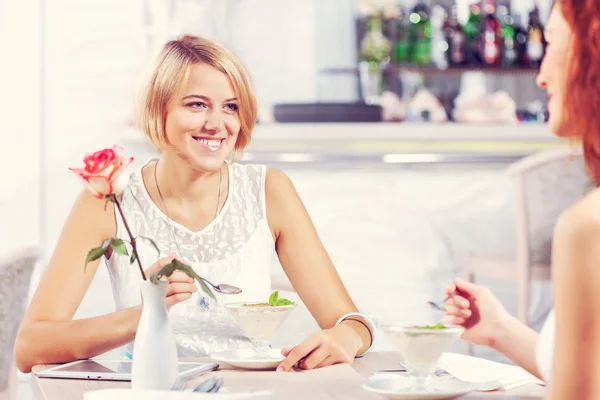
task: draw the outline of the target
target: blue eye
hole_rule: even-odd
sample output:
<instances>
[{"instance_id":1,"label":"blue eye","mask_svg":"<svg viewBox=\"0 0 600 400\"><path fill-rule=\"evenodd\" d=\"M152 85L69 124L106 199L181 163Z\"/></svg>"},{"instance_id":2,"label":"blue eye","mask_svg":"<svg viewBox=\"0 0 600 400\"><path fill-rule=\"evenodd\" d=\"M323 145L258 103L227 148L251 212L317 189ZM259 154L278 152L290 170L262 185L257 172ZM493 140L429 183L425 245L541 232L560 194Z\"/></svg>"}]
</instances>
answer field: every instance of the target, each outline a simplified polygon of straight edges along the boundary
<instances>
[{"instance_id":1,"label":"blue eye","mask_svg":"<svg viewBox=\"0 0 600 400\"><path fill-rule=\"evenodd\" d=\"M205 108L207 107L205 103L201 102L191 102L193 103L188 103L186 106L193 108Z\"/></svg>"}]
</instances>

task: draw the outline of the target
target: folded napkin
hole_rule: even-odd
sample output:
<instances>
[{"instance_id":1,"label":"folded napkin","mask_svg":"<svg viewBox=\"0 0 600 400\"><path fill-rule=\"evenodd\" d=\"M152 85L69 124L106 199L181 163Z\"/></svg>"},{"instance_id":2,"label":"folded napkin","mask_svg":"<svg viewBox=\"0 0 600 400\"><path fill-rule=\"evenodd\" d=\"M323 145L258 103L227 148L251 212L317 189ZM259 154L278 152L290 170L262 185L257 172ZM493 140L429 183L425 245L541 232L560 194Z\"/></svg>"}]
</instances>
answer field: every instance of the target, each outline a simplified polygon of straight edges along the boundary
<instances>
[{"instance_id":1,"label":"folded napkin","mask_svg":"<svg viewBox=\"0 0 600 400\"><path fill-rule=\"evenodd\" d=\"M235 393L231 392L225 393L202 393L187 391L172 391L150 390L118 389L105 389L103 390L92 391L84 393L84 400L128 400L132 399L155 400L198 400L202 399L209 400L270 400L274 397L271 391L259 391L240 393Z\"/></svg>"},{"instance_id":2,"label":"folded napkin","mask_svg":"<svg viewBox=\"0 0 600 400\"><path fill-rule=\"evenodd\" d=\"M438 367L458 379L462 381L473 383L480 383L492 381L498 381L500 385L499 389L504 390L510 390L519 386L530 384L544 385L544 382L520 367L491 361L485 359L452 353L444 353L440 358L438 362Z\"/></svg>"}]
</instances>

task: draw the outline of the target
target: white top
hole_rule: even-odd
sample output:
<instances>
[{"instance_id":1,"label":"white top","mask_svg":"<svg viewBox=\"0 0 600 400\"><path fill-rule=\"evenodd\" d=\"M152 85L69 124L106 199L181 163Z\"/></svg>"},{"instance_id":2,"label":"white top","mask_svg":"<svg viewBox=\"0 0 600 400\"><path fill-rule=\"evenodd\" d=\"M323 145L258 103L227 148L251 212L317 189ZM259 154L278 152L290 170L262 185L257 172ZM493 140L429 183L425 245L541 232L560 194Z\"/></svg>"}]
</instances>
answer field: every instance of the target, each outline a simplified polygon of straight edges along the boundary
<instances>
[{"instance_id":1,"label":"white top","mask_svg":"<svg viewBox=\"0 0 600 400\"><path fill-rule=\"evenodd\" d=\"M545 382L549 382L551 380L554 349L556 324L555 317L555 312L553 308L549 314L540 333L540 337L536 349L536 358L537 366Z\"/></svg>"},{"instance_id":2,"label":"white top","mask_svg":"<svg viewBox=\"0 0 600 400\"><path fill-rule=\"evenodd\" d=\"M159 258L173 252L199 274L215 284L226 283L240 287L243 292L237 295L222 295L215 293L218 303L207 297L200 289L190 299L172 307L169 316L178 346L179 355L183 357L197 357L224 350L250 347L250 342L241 332L237 324L221 304L231 302L267 301L271 288L270 270L273 259L276 255L274 241L266 217L265 186L266 167L262 165L242 165L234 163L228 165L229 193L224 205L215 219L201 231L195 232L171 220L173 235L169 233L169 227L166 217L149 196L142 178L141 167L135 170L123 195L122 206L126 219L134 236L153 238L160 250L160 256L151 244L138 240L138 251L143 268L147 269ZM129 264L129 257L113 254L107 263L116 305L120 309L137 305L141 303L140 290L141 275L137 264ZM128 240L127 232L117 212L117 237ZM178 247L173 243L173 237L177 239ZM129 343L129 350L133 349L133 343Z\"/></svg>"}]
</instances>

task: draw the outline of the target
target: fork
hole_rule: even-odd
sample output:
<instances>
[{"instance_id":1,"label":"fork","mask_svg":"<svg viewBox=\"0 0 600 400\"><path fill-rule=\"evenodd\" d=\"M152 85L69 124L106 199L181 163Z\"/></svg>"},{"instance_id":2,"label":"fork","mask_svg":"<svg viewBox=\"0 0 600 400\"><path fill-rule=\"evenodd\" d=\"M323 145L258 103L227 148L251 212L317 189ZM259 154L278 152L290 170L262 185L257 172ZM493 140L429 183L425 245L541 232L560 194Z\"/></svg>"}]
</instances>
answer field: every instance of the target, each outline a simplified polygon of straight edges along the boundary
<instances>
[{"instance_id":1,"label":"fork","mask_svg":"<svg viewBox=\"0 0 600 400\"><path fill-rule=\"evenodd\" d=\"M172 386L170 390L173 391L182 391L186 388L188 379L180 376L178 376Z\"/></svg>"}]
</instances>

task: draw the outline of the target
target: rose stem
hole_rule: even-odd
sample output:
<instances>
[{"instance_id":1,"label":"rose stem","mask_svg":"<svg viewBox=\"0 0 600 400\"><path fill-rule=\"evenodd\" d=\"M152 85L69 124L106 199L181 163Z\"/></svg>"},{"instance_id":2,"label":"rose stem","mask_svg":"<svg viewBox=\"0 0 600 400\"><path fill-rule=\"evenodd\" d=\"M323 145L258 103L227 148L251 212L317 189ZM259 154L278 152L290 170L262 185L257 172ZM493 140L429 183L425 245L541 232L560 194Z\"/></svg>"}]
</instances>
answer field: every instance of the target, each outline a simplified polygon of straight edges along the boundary
<instances>
[{"instance_id":1,"label":"rose stem","mask_svg":"<svg viewBox=\"0 0 600 400\"><path fill-rule=\"evenodd\" d=\"M125 217L120 204L116 196L113 195L113 198L121 217L130 239L131 246L136 258L137 263L139 267L143 280L147 280L146 276L142 267L140 259L137 250L135 239L132 234Z\"/></svg>"}]
</instances>

